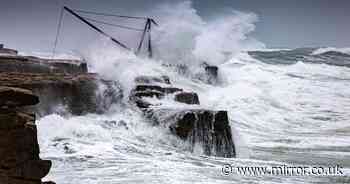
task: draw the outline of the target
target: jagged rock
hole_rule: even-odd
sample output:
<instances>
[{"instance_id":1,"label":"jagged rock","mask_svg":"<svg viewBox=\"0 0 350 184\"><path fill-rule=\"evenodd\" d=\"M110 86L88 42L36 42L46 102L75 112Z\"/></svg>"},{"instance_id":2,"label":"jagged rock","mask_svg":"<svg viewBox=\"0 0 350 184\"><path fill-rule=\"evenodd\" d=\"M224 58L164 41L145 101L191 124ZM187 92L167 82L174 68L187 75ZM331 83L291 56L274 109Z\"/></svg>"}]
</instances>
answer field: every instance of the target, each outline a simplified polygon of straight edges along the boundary
<instances>
[{"instance_id":1,"label":"jagged rock","mask_svg":"<svg viewBox=\"0 0 350 184\"><path fill-rule=\"evenodd\" d=\"M157 91L136 91L134 94L135 97L140 97L138 98L147 97L153 97L162 98L164 95L165 94Z\"/></svg>"},{"instance_id":2,"label":"jagged rock","mask_svg":"<svg viewBox=\"0 0 350 184\"><path fill-rule=\"evenodd\" d=\"M28 179L34 179L32 180L39 179L40 179L46 176L48 173L52 165L51 161L47 160L30 160L20 165L13 169L12 173L10 173L10 176L13 177L20 177Z\"/></svg>"},{"instance_id":3,"label":"jagged rock","mask_svg":"<svg viewBox=\"0 0 350 184\"><path fill-rule=\"evenodd\" d=\"M139 76L135 78L135 82L138 83L150 84L155 83L159 83L170 84L170 80L168 76L158 76L160 77L154 76Z\"/></svg>"},{"instance_id":4,"label":"jagged rock","mask_svg":"<svg viewBox=\"0 0 350 184\"><path fill-rule=\"evenodd\" d=\"M215 78L217 78L218 74L218 67L217 66L213 66L207 65L205 68L205 70L209 76L211 76Z\"/></svg>"},{"instance_id":5,"label":"jagged rock","mask_svg":"<svg viewBox=\"0 0 350 184\"><path fill-rule=\"evenodd\" d=\"M58 105L66 107L71 114L80 115L87 113L102 113L109 109L112 104L117 103L122 97L122 92L120 87L115 81L108 81L100 79L98 75L89 73L85 74L75 74L53 73L49 75L42 73L10 73L0 72L0 86L4 86L17 87L32 90L34 94L38 95L41 101L33 110L41 116L52 113L56 113Z\"/></svg>"},{"instance_id":6,"label":"jagged rock","mask_svg":"<svg viewBox=\"0 0 350 184\"><path fill-rule=\"evenodd\" d=\"M227 113L226 111L214 111L199 109L187 109L183 110L175 109L162 108L161 104L152 104L143 97L155 97L159 99L163 98L165 95L175 93L175 100L182 103L191 104L199 104L199 99L197 94L192 92L185 92L181 89L172 87L164 87L157 85L148 83L150 80L145 84L144 79L142 84L137 84L130 94L130 100L134 102L144 113L146 117L151 119L156 125L160 125L168 128L175 135L182 139L191 143L192 149L198 144L202 145L204 154L225 157L235 157L235 149L229 124ZM158 77L157 82L162 81ZM157 77L151 77L152 79Z\"/></svg>"},{"instance_id":7,"label":"jagged rock","mask_svg":"<svg viewBox=\"0 0 350 184\"><path fill-rule=\"evenodd\" d=\"M207 83L212 84L216 84L218 80L218 68L217 66L207 65L205 67L205 71L207 76L206 81L207 79Z\"/></svg>"},{"instance_id":8,"label":"jagged rock","mask_svg":"<svg viewBox=\"0 0 350 184\"><path fill-rule=\"evenodd\" d=\"M22 89L13 89L9 90L0 86L0 89L6 89L6 94L17 101L9 106L8 105L0 107L0 162L0 183L23 184L41 184L41 179L47 175L51 167L51 161L47 160L41 160L38 153L40 152L37 138L37 131L35 123L35 115L30 113L24 112L23 111L20 106L24 105L31 105L35 104L39 101L30 91ZM28 98L32 98L36 100L28 100ZM27 98L23 98L24 95Z\"/></svg>"},{"instance_id":9,"label":"jagged rock","mask_svg":"<svg viewBox=\"0 0 350 184\"><path fill-rule=\"evenodd\" d=\"M182 89L171 87L162 87L155 85L137 85L135 89L135 91L155 91L167 94L169 94L177 92L183 91Z\"/></svg>"},{"instance_id":10,"label":"jagged rock","mask_svg":"<svg viewBox=\"0 0 350 184\"><path fill-rule=\"evenodd\" d=\"M173 87L164 87L163 90L164 93L167 94L172 94L177 92L181 92L184 90L182 89L181 89Z\"/></svg>"},{"instance_id":11,"label":"jagged rock","mask_svg":"<svg viewBox=\"0 0 350 184\"><path fill-rule=\"evenodd\" d=\"M172 87L162 87L157 85L147 84L138 84L132 91L130 95L130 100L134 102L138 107L142 109L147 108L152 105L148 102L142 99L144 97L155 97L159 99L163 98L165 95L183 91L183 90L178 88Z\"/></svg>"},{"instance_id":12,"label":"jagged rock","mask_svg":"<svg viewBox=\"0 0 350 184\"><path fill-rule=\"evenodd\" d=\"M195 144L200 144L203 148L204 154L225 157L235 157L235 149L234 144L232 139L231 128L229 124L227 113L226 111L214 111L199 109L184 109L186 110L171 109L153 108L146 111L146 117L150 118L159 125L169 128L172 133L184 140L188 141L192 144L193 148Z\"/></svg>"},{"instance_id":13,"label":"jagged rock","mask_svg":"<svg viewBox=\"0 0 350 184\"><path fill-rule=\"evenodd\" d=\"M166 95L175 93L175 100L182 103L191 104L199 104L199 99L197 94L193 92L183 92L183 90L178 88L172 87L163 87L155 85L137 85L134 90L133 90L131 95L131 99L136 102L138 106L143 108L147 108L150 104L143 100L141 99L144 97L155 97L159 99L163 98Z\"/></svg>"},{"instance_id":14,"label":"jagged rock","mask_svg":"<svg viewBox=\"0 0 350 184\"><path fill-rule=\"evenodd\" d=\"M180 92L176 94L175 95L175 101L182 102L180 103L193 104L200 104L198 95L196 93L192 92Z\"/></svg>"},{"instance_id":15,"label":"jagged rock","mask_svg":"<svg viewBox=\"0 0 350 184\"><path fill-rule=\"evenodd\" d=\"M55 182L49 181L44 181L46 182L42 182L42 184L57 184Z\"/></svg>"},{"instance_id":16,"label":"jagged rock","mask_svg":"<svg viewBox=\"0 0 350 184\"><path fill-rule=\"evenodd\" d=\"M136 105L138 107L142 109L148 108L148 107L152 106L152 104L148 102L146 102L146 101L139 98L138 98L134 100L134 102Z\"/></svg>"},{"instance_id":17,"label":"jagged rock","mask_svg":"<svg viewBox=\"0 0 350 184\"><path fill-rule=\"evenodd\" d=\"M39 98L32 93L31 91L23 89L11 87L6 87L0 86L0 106L18 106L37 105L35 104L39 103Z\"/></svg>"}]
</instances>

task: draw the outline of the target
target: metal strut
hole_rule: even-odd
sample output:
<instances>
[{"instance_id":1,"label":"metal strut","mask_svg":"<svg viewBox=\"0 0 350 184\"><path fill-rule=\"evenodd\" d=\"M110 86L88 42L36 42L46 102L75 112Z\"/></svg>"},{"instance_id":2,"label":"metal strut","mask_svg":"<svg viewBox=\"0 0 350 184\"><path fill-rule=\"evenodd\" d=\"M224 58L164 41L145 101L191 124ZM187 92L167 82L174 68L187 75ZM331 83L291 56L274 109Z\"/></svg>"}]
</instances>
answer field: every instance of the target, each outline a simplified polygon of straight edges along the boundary
<instances>
[{"instance_id":1,"label":"metal strut","mask_svg":"<svg viewBox=\"0 0 350 184\"><path fill-rule=\"evenodd\" d=\"M108 34L103 31L99 28L94 25L79 15L72 10L65 6L64 5L64 9L83 22L98 32L112 40L112 41L122 47L127 50L132 50L124 44L114 38Z\"/></svg>"},{"instance_id":2,"label":"metal strut","mask_svg":"<svg viewBox=\"0 0 350 184\"><path fill-rule=\"evenodd\" d=\"M64 13L64 9L62 8L60 11L60 13L58 25L55 39L54 46L53 50L52 59L54 59L56 52L58 41L59 36L62 25L62 22Z\"/></svg>"},{"instance_id":3,"label":"metal strut","mask_svg":"<svg viewBox=\"0 0 350 184\"><path fill-rule=\"evenodd\" d=\"M146 34L147 32L148 38L148 55L151 59L153 55L153 53L151 38L151 30L152 24L157 25L158 25L153 19L149 18L147 18L143 32L141 38L137 51L137 55L139 52L140 54L141 48L145 39Z\"/></svg>"},{"instance_id":4,"label":"metal strut","mask_svg":"<svg viewBox=\"0 0 350 184\"><path fill-rule=\"evenodd\" d=\"M148 25L148 53L150 58L154 57L153 56L152 46L151 39L151 28L152 22L151 24L151 19L148 19L149 24Z\"/></svg>"}]
</instances>

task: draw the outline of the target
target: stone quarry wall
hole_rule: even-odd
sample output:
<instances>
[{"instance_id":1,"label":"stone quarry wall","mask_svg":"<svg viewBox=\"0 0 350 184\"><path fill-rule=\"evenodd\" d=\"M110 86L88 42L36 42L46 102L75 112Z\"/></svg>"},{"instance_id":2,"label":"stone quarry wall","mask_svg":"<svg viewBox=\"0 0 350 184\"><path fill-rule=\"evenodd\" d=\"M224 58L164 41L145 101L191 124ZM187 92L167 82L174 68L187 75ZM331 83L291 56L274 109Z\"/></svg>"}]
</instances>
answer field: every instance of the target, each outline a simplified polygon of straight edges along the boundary
<instances>
[{"instance_id":1,"label":"stone quarry wall","mask_svg":"<svg viewBox=\"0 0 350 184\"><path fill-rule=\"evenodd\" d=\"M25 106L35 105L40 102L38 97L34 95L31 91L18 88L13 88L0 86L0 159L0 184L41 184L41 179L48 174L51 167L51 161L47 160L41 160L39 156L40 152L37 137L37 129L35 123L35 114L27 112L22 108Z\"/></svg>"},{"instance_id":2,"label":"stone quarry wall","mask_svg":"<svg viewBox=\"0 0 350 184\"><path fill-rule=\"evenodd\" d=\"M82 115L88 113L102 113L106 111L114 104L118 103L122 98L122 93L121 89L117 83L112 81L107 81L100 78L95 74L86 73L80 74L75 74L53 73L49 74L39 73L14 73L0 72L0 85L4 86L17 87L31 90L35 94L40 97L41 101L37 106L33 107L33 109L38 115L43 116L52 113L57 113L57 109L61 106L68 110L68 113L75 115Z\"/></svg>"},{"instance_id":3,"label":"stone quarry wall","mask_svg":"<svg viewBox=\"0 0 350 184\"><path fill-rule=\"evenodd\" d=\"M31 109L40 116L43 116L52 113L59 113L60 109L66 109L69 111L64 113L69 113L75 115L80 115L88 113L102 113L106 111L115 103L122 98L122 91L118 84L114 81L109 81L101 79L97 74L89 73L86 63L80 61L72 60L45 59L28 56L0 56L0 85L3 86L17 87L31 90L35 94L39 96L41 100L40 104Z\"/></svg>"},{"instance_id":4,"label":"stone quarry wall","mask_svg":"<svg viewBox=\"0 0 350 184\"><path fill-rule=\"evenodd\" d=\"M27 56L18 56L0 55L0 72L10 72L33 73L48 73L46 74L55 73L63 73L70 74L83 73L87 73L87 67L86 63L82 63L77 60L70 60L48 59L44 59L35 57Z\"/></svg>"}]
</instances>

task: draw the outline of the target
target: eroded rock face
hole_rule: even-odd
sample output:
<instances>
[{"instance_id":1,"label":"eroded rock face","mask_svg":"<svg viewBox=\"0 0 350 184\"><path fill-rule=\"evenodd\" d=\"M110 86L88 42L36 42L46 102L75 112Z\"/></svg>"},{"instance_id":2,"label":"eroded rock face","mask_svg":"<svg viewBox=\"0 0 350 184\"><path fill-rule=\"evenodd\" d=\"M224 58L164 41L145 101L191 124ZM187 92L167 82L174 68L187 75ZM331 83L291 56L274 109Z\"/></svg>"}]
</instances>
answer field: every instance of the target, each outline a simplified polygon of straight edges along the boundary
<instances>
[{"instance_id":1,"label":"eroded rock face","mask_svg":"<svg viewBox=\"0 0 350 184\"><path fill-rule=\"evenodd\" d=\"M209 155L224 157L235 157L235 148L232 137L231 130L228 119L227 112L225 111L214 111L202 109L171 109L153 108L147 110L145 115L155 121L157 125L165 126L170 129L171 132L179 137L184 140L189 141L192 145L192 149L197 144L202 146L204 154Z\"/></svg>"},{"instance_id":2,"label":"eroded rock face","mask_svg":"<svg viewBox=\"0 0 350 184\"><path fill-rule=\"evenodd\" d=\"M134 89L130 95L130 99L143 111L144 115L153 121L155 125L157 125L169 128L170 132L182 139L189 142L194 150L195 145L201 145L203 149L203 153L207 155L211 155L223 157L235 157L235 148L232 137L231 128L229 124L228 116L226 111L215 111L203 109L191 108L194 106L187 106L189 107L184 109L172 108L163 108L161 102L157 105L146 100L148 97L161 99L168 95L173 95L175 101L186 104L193 105L199 105L199 98L197 94L193 92L185 92L181 89L165 85L163 84L170 84L170 80L165 82L160 79L155 79L157 83L161 82L162 86L152 83L142 83L138 80Z\"/></svg>"},{"instance_id":3,"label":"eroded rock face","mask_svg":"<svg viewBox=\"0 0 350 184\"><path fill-rule=\"evenodd\" d=\"M38 102L39 104L39 98L32 93L31 91L23 89L17 88L4 87L0 87L0 106L16 107L23 106L32 105L36 105Z\"/></svg>"},{"instance_id":4,"label":"eroded rock face","mask_svg":"<svg viewBox=\"0 0 350 184\"><path fill-rule=\"evenodd\" d=\"M57 113L57 109L60 107L65 107L62 109L67 109L72 115L80 115L88 113L102 113L108 110L112 104L117 103L122 97L122 92L120 86L115 82L101 79L95 74L88 73L82 74L75 74L53 73L49 75L42 73L10 73L0 72L0 85L27 89L33 91L34 94L38 95L41 101L33 110L41 116L53 113Z\"/></svg>"},{"instance_id":5,"label":"eroded rock face","mask_svg":"<svg viewBox=\"0 0 350 184\"><path fill-rule=\"evenodd\" d=\"M33 109L40 117L52 113L69 113L75 115L82 115L88 113L103 113L109 109L111 105L121 99L122 95L121 89L116 82L104 80L100 78L96 74L88 73L87 64L77 60L46 59L29 56L9 55L0 55L0 86L4 86L17 87L30 90L41 99L41 103ZM12 98L8 94L6 98Z\"/></svg>"},{"instance_id":6,"label":"eroded rock face","mask_svg":"<svg viewBox=\"0 0 350 184\"><path fill-rule=\"evenodd\" d=\"M179 92L182 92L183 90L178 88L169 86L170 82L170 79L166 76L157 77L149 76L142 76L136 78L135 81L137 85L136 86L131 92L130 96L129 97L131 101L135 102L138 107L142 109L148 108L148 107L152 105L143 99L144 97L148 97L152 98L155 97L160 99L167 95ZM158 85L160 84L164 85L162 86Z\"/></svg>"},{"instance_id":7,"label":"eroded rock face","mask_svg":"<svg viewBox=\"0 0 350 184\"><path fill-rule=\"evenodd\" d=\"M196 93L192 92L180 92L176 94L175 95L175 101L182 102L180 103L193 104L200 104L198 95Z\"/></svg>"},{"instance_id":8,"label":"eroded rock face","mask_svg":"<svg viewBox=\"0 0 350 184\"><path fill-rule=\"evenodd\" d=\"M35 115L23 111L22 106L29 105L34 105L39 102L37 101L38 97L32 94L30 91L22 89L5 87L0 87L0 96L5 97L5 94L10 96L10 97L2 99L0 106L0 162L0 183L13 184L41 184L41 179L47 175L51 167L51 161L47 160L41 160L39 157L39 147L37 139L37 131L35 123Z\"/></svg>"},{"instance_id":9,"label":"eroded rock face","mask_svg":"<svg viewBox=\"0 0 350 184\"><path fill-rule=\"evenodd\" d=\"M210 84L216 84L218 81L218 68L217 66L207 65L205 66L205 70L207 77L207 82Z\"/></svg>"},{"instance_id":10,"label":"eroded rock face","mask_svg":"<svg viewBox=\"0 0 350 184\"><path fill-rule=\"evenodd\" d=\"M29 56L19 56L15 55L3 56L0 55L0 72L10 72L33 73L44 73L48 74L53 73L64 73L68 74L81 73L87 73L87 67L86 63L83 63L77 60L72 60L50 59L45 59Z\"/></svg>"}]
</instances>

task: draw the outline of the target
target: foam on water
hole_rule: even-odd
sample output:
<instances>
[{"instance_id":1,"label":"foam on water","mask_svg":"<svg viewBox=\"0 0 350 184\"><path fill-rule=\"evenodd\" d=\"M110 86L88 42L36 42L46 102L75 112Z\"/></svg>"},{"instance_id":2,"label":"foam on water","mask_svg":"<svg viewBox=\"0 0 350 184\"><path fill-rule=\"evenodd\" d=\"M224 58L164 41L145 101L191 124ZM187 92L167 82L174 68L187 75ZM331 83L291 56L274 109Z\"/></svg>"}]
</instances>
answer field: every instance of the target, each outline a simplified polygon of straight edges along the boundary
<instances>
[{"instance_id":1,"label":"foam on water","mask_svg":"<svg viewBox=\"0 0 350 184\"><path fill-rule=\"evenodd\" d=\"M345 87L350 85L348 80L336 80L340 78L348 78L349 69L344 67L298 63L294 65L281 66L264 64L253 59L248 62L235 58L219 66L220 76L224 81L222 85L213 87L195 80L185 78L169 72L173 82L174 86L180 86L198 92L202 106L190 108L207 108L215 110L228 110L231 125L238 153L238 159L226 159L209 157L202 157L200 149L193 154L186 149L187 145L171 135L168 130L161 127L152 127L150 122L142 118L139 112L128 106L126 112L118 111L103 115L92 115L64 118L57 115L52 115L42 118L38 123L38 129L43 158L54 159L54 167L50 177L61 183L69 183L80 180L89 183L142 183L146 182L159 183L165 182L176 183L203 183L210 182L221 183L259 181L264 181L268 183L295 183L295 180L276 176L272 177L252 178L235 175L231 177L225 177L220 174L220 167L225 163L243 164L248 163L255 165L270 166L269 160L287 164L297 164L322 165L341 163L345 167L350 167L348 149L350 144L348 135L350 130L347 124L350 120L349 112L350 108L349 93ZM103 120L125 121L128 128L105 124ZM307 182L333 181L331 177L326 180L313 177L300 179L300 183ZM186 108L185 105L175 104L166 98L162 103L180 108ZM167 69L163 69L162 73L166 73Z\"/></svg>"},{"instance_id":2,"label":"foam on water","mask_svg":"<svg viewBox=\"0 0 350 184\"><path fill-rule=\"evenodd\" d=\"M297 62L291 65L281 65L267 64L253 58L242 50L257 49L264 47L261 43L246 35L254 30L254 23L257 19L256 14L236 12L231 15L207 23L198 15L189 2L179 4L163 5L150 13L158 16L160 25L155 36L156 59L152 60L138 57L131 53L117 50L104 41L100 46L91 45L84 55L93 71L98 73L108 79L117 80L122 84L126 98L134 83L134 78L140 75L168 75L174 86L198 93L202 105L192 105L191 108L204 108L216 110L227 110L239 158L219 158L203 156L199 148L193 153L189 152L189 145L172 135L168 129L153 126L138 110L131 106L118 104L108 113L101 115L92 114L76 117L63 117L55 114L44 117L38 120L39 143L41 148L41 157L53 160L53 167L48 178L62 184L71 183L206 183L344 183L349 177L349 169L344 169L348 176L310 177L293 177L271 176L250 177L233 174L229 176L222 175L221 170L224 163L251 166L271 166L284 164L295 165L313 165L332 166L337 163L346 168L350 167L349 144L350 98L350 69L345 67ZM202 59L218 66L220 83L216 86L206 84L191 75L183 76L170 68L162 66L163 63L181 64L185 63L196 69L189 71L195 74ZM168 97L161 101L166 105L179 108L185 108L189 106L173 102Z\"/></svg>"},{"instance_id":3,"label":"foam on water","mask_svg":"<svg viewBox=\"0 0 350 184\"><path fill-rule=\"evenodd\" d=\"M346 54L350 54L350 48L343 48L327 47L322 47L324 48L320 48L316 50L311 54L316 55L322 54L327 52L332 51L338 52Z\"/></svg>"}]
</instances>

